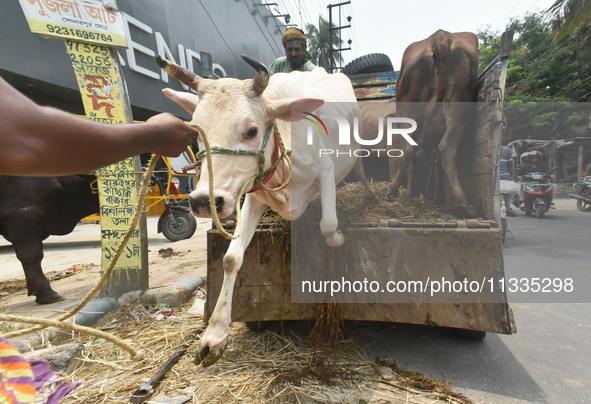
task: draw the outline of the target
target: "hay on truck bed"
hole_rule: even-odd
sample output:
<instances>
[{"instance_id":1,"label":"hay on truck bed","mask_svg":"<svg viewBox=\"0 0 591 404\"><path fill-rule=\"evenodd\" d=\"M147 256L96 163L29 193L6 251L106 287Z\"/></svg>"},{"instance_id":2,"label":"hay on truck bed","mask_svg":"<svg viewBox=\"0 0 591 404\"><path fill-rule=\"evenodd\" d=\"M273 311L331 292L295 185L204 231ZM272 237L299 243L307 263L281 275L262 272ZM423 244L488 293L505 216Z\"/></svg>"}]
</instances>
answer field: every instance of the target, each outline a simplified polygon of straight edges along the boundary
<instances>
[{"instance_id":1,"label":"hay on truck bed","mask_svg":"<svg viewBox=\"0 0 591 404\"><path fill-rule=\"evenodd\" d=\"M403 370L397 364L378 358L374 361L367 359L362 347L355 342L360 336L377 335L382 332L384 325L369 323L356 324L345 330L346 339L340 341L336 351L315 345L308 337L309 329L303 323L287 329L270 329L259 333L248 330L242 323L232 324L228 348L221 359L209 368L197 367L193 363L195 343L161 382L156 393L149 402L156 403L179 396L188 396L190 403L227 403L231 402L264 403L392 403L433 404L437 403L468 404L473 403L461 395L452 391L449 382L439 382L416 373ZM175 309L176 319L155 320L143 307L123 308L107 314L97 326L131 342L137 348L146 349L149 354L140 362L130 361L127 353L104 341L77 335L74 339L84 344L83 359L71 376L76 380L84 379L85 383L60 402L65 403L128 403L131 394L158 370L179 346L187 335L201 323L201 319L189 318L183 314L190 305Z\"/></svg>"},{"instance_id":2,"label":"hay on truck bed","mask_svg":"<svg viewBox=\"0 0 591 404\"><path fill-rule=\"evenodd\" d=\"M371 182L370 187L376 195L380 202L376 204L372 202L361 182L343 183L337 188L336 199L339 227L346 227L351 224L370 223L375 223L381 220L393 219L404 223L447 224L452 224L459 219L475 219L471 217L466 217L451 205L438 205L431 200L423 196L411 198L404 197L402 188L396 198L389 195L389 181ZM318 223L321 218L320 200L316 198L309 206L300 220L305 220L310 223ZM268 210L261 220L260 227L278 225L288 228L290 223L280 218L275 212ZM230 228L234 227L235 221L231 219L225 223Z\"/></svg>"}]
</instances>

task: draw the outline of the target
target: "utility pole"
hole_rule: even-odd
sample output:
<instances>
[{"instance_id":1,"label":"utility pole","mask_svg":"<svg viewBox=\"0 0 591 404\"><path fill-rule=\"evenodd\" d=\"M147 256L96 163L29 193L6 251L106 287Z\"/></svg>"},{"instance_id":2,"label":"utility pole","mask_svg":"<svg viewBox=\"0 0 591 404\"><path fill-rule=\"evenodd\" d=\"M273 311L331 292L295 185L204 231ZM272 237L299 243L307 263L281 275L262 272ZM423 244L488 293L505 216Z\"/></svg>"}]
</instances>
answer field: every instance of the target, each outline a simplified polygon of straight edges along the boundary
<instances>
[{"instance_id":1,"label":"utility pole","mask_svg":"<svg viewBox=\"0 0 591 404\"><path fill-rule=\"evenodd\" d=\"M327 7L329 10L329 29L328 27L329 35L329 73L333 73L336 66L333 66L333 56L334 52L339 52L339 57L341 51L347 50L351 50L351 47L347 48L343 48L333 49L332 32L336 30L340 30L351 27L351 25L333 27L332 18L332 7L339 7L339 26L341 23L341 16L340 7L351 3L351 1L347 1L341 3L328 5ZM349 16L347 18L349 24L352 18L353 17ZM351 40L348 41L349 47L352 42Z\"/></svg>"}]
</instances>

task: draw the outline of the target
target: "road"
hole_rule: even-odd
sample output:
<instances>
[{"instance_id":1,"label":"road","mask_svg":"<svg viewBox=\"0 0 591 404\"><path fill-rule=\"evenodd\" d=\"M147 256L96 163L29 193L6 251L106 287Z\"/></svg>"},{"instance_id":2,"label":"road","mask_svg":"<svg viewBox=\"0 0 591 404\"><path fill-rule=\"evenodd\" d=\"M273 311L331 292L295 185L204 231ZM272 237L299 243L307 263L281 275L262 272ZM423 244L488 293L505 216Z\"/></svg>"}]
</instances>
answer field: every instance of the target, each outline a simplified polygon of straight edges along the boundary
<instances>
[{"instance_id":1,"label":"road","mask_svg":"<svg viewBox=\"0 0 591 404\"><path fill-rule=\"evenodd\" d=\"M556 200L557 209L549 211L545 218L526 217L520 212L516 218L509 218L509 227L515 239L505 241L504 258L506 277L525 278L539 277L564 278L573 276L575 293L565 296L508 293L509 302L514 314L518 334L510 335L487 334L483 342L460 339L449 330L408 325L396 325L380 331L379 335L367 340L369 357L380 356L393 360L406 369L417 371L440 380L453 381L453 388L478 403L545 403L558 404L589 403L591 399L591 366L588 359L591 355L591 296L588 292L591 287L591 245L587 237L591 228L591 212L578 212L574 200Z\"/></svg>"},{"instance_id":2,"label":"road","mask_svg":"<svg viewBox=\"0 0 591 404\"><path fill-rule=\"evenodd\" d=\"M43 270L46 274L55 271L61 271L74 265L93 263L97 265L101 264L100 224L91 222L81 222L70 234L63 236L50 236L43 242L44 248ZM205 233L211 226L211 220L197 219L198 223L195 235L190 239L173 243L166 239L163 234L157 232L158 216L147 217L147 227L149 243L149 251L155 255L160 248L172 247L176 250L189 249L197 250L206 248L205 239ZM12 244L0 236L0 282L11 279L24 278L23 267L16 257ZM193 273L186 276L194 276Z\"/></svg>"}]
</instances>

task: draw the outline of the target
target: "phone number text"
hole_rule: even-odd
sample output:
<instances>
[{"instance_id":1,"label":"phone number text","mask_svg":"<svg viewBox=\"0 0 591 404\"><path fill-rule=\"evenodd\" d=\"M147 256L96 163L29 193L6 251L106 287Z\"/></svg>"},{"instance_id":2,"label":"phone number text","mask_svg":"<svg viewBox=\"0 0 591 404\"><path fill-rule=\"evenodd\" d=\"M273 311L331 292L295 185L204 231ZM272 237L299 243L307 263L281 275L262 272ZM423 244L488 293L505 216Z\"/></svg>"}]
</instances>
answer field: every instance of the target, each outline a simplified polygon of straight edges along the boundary
<instances>
[{"instance_id":1,"label":"phone number text","mask_svg":"<svg viewBox=\"0 0 591 404\"><path fill-rule=\"evenodd\" d=\"M69 37L74 37L78 38L82 40L88 40L97 42L108 43L112 43L114 38L109 34L99 33L78 29L71 28L57 25L46 24L47 29L49 33L62 36Z\"/></svg>"}]
</instances>

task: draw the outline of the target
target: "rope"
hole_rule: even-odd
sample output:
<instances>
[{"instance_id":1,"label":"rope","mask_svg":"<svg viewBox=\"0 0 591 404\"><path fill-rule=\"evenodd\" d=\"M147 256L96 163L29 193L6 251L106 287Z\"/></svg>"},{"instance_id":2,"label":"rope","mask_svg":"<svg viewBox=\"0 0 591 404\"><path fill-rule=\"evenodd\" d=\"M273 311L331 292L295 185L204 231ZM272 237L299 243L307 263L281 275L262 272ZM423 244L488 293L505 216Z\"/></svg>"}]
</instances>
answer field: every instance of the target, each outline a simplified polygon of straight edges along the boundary
<instances>
[{"instance_id":1,"label":"rope","mask_svg":"<svg viewBox=\"0 0 591 404\"><path fill-rule=\"evenodd\" d=\"M110 341L128 351L134 360L142 360L146 353L137 350L132 346L119 338L115 336L93 328L74 324L66 323L53 319L48 319L29 317L18 316L14 315L0 314L0 320L36 324L40 325L40 328L44 328L52 326L71 331L83 332L92 336Z\"/></svg>"},{"instance_id":2,"label":"rope","mask_svg":"<svg viewBox=\"0 0 591 404\"><path fill-rule=\"evenodd\" d=\"M240 202L248 186L258 178L261 178L259 186L268 191L275 192L285 188L289 183L291 179L291 159L285 151L285 147L280 136L279 139L283 151L282 158L277 161L274 166L284 158L287 160L289 167L287 180L280 186L276 188L267 187L262 181L264 173L255 174L244 183L239 193L236 203L236 215L237 219L235 233L231 234L224 229L217 214L215 199L213 192L214 188L213 177L212 154L212 150L204 129L198 123L192 122L189 124L201 133L205 147L205 154L207 159L210 209L214 223L219 232L227 239L233 240L238 238L241 234L242 228L242 215ZM264 155L262 158L260 152L237 150L233 150L219 147L215 147L216 153L226 153L238 155L250 155L257 156L264 161ZM265 140L261 152L267 146Z\"/></svg>"},{"instance_id":3,"label":"rope","mask_svg":"<svg viewBox=\"0 0 591 404\"><path fill-rule=\"evenodd\" d=\"M13 338L27 334L31 332L40 330L47 327L41 321L49 321L61 324L68 324L61 322L76 314L94 297L107 281L111 274L118 260L139 222L142 212L141 208L145 200L149 186L150 180L159 156L153 154L144 177L135 212L131 225L116 252L109 266L102 276L98 283L79 304L68 312L58 317L54 320L38 319L30 317L18 316L9 316L17 322L38 324L37 326L26 329L11 332L4 335L5 338ZM109 336L108 339L131 353L129 349L130 345L114 336ZM95 331L94 329L72 324L62 327L87 333L89 329ZM138 353L132 348L133 352L132 357ZM49 324L61 327L61 325ZM106 338L104 335L100 338Z\"/></svg>"}]
</instances>

